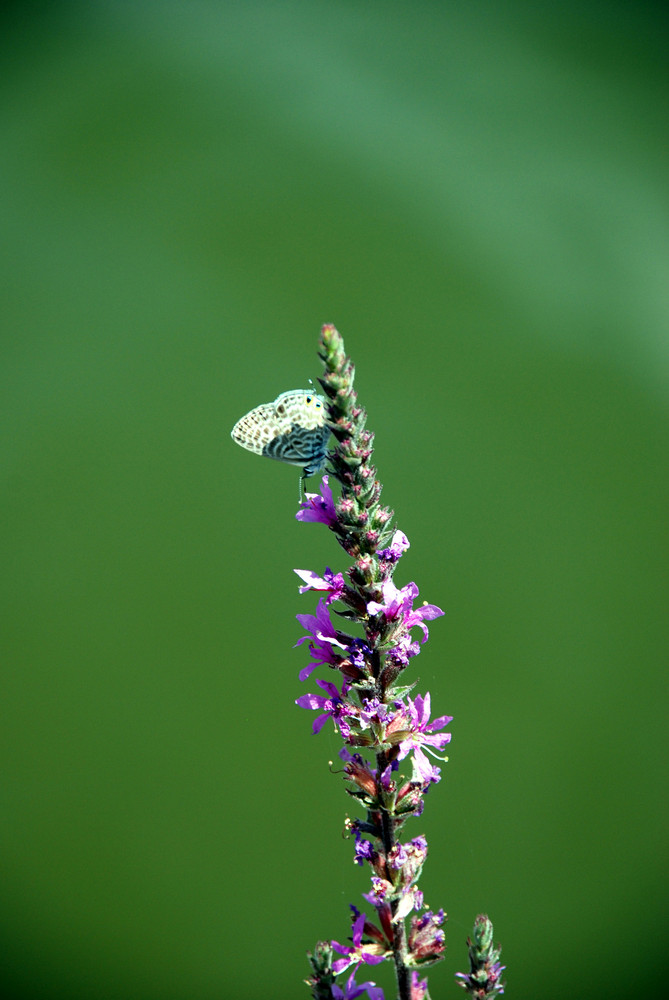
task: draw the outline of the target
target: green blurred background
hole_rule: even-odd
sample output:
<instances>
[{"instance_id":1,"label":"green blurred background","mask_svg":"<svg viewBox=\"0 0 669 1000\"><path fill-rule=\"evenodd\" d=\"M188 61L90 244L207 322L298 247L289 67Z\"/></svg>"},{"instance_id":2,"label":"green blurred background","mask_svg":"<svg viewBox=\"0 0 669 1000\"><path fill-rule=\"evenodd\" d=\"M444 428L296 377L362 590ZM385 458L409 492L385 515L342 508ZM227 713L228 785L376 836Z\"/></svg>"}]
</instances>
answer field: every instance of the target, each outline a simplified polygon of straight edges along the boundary
<instances>
[{"instance_id":1,"label":"green blurred background","mask_svg":"<svg viewBox=\"0 0 669 1000\"><path fill-rule=\"evenodd\" d=\"M231 443L229 429L242 412L320 374L315 351L320 324L335 322L357 367L358 395L368 410L385 497L413 544L396 577L447 611L414 667L438 714L455 715L449 765L408 834L426 833L432 850L422 879L428 904L449 911L447 959L429 975L433 999L458 995L451 974L466 967L465 938L478 911L489 911L504 950L510 998L639 997L664 949L666 745L669 233L667 23L661 4L473 2L137 2L17 4L4 8L1 39L2 327L2 898L4 996L50 1000L211 1000L307 997L305 952L320 937L346 938L349 906L368 885L340 831L352 804L327 764L339 745L330 732L310 736L311 717L294 706L305 659L294 614L313 610L314 595L299 597L292 567L344 569L344 557L325 528L295 523L298 470L251 456Z\"/></svg>"}]
</instances>

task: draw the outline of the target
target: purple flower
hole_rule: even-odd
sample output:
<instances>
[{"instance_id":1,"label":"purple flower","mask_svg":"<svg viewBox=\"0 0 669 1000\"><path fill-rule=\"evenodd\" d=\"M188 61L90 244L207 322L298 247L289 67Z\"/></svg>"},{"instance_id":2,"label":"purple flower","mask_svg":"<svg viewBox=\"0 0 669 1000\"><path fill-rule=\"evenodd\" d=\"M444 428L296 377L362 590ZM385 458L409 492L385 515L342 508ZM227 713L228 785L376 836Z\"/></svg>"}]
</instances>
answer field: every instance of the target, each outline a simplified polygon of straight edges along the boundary
<instances>
[{"instance_id":1,"label":"purple flower","mask_svg":"<svg viewBox=\"0 0 669 1000\"><path fill-rule=\"evenodd\" d=\"M427 979L423 980L419 980L419 975L417 971L413 970L411 974L410 995L410 1000L424 1000L427 992L428 983Z\"/></svg>"},{"instance_id":2,"label":"purple flower","mask_svg":"<svg viewBox=\"0 0 669 1000\"><path fill-rule=\"evenodd\" d=\"M428 758L422 750L416 749L412 758L412 764L413 768L412 777L412 782L421 788L425 794L432 783L438 783L441 779L441 769L435 765L431 764ZM421 799L420 810L413 815L421 815L423 806Z\"/></svg>"},{"instance_id":3,"label":"purple flower","mask_svg":"<svg viewBox=\"0 0 669 1000\"><path fill-rule=\"evenodd\" d=\"M423 643L429 638L429 632L424 622L426 620L432 620L440 616L444 615L444 611L436 606L424 602L419 608L411 610L405 619L405 624L408 629L417 625L421 628L424 634ZM416 597L418 594L418 589L416 586Z\"/></svg>"},{"instance_id":4,"label":"purple flower","mask_svg":"<svg viewBox=\"0 0 669 1000\"><path fill-rule=\"evenodd\" d=\"M306 493L306 498L300 505L296 518L303 522L317 522L325 524L330 527L334 527L337 523L337 516L331 489L328 485L328 476L324 475L322 481L320 494L314 494Z\"/></svg>"},{"instance_id":5,"label":"purple flower","mask_svg":"<svg viewBox=\"0 0 669 1000\"><path fill-rule=\"evenodd\" d=\"M331 942L332 948L345 957L332 963L333 973L338 974L353 965L357 965L361 962L367 964L376 965L383 961L386 949L379 943L361 943L366 921L365 915L361 913L356 918L353 925L352 946L342 945L335 941Z\"/></svg>"},{"instance_id":6,"label":"purple flower","mask_svg":"<svg viewBox=\"0 0 669 1000\"><path fill-rule=\"evenodd\" d=\"M389 895L394 894L394 888L392 884L389 880L376 876L371 876L372 891L368 894L362 894L373 906L377 907L388 899Z\"/></svg>"},{"instance_id":7,"label":"purple flower","mask_svg":"<svg viewBox=\"0 0 669 1000\"><path fill-rule=\"evenodd\" d=\"M363 728L372 727L379 730L383 726L388 725L394 717L395 713L393 707L374 697L375 698L364 699L363 703L358 713L361 724Z\"/></svg>"},{"instance_id":8,"label":"purple flower","mask_svg":"<svg viewBox=\"0 0 669 1000\"><path fill-rule=\"evenodd\" d=\"M322 680L317 680L316 684L323 690L327 692L327 696L311 694L306 694L296 699L296 704L305 709L325 709L324 713L316 718L311 731L315 734L321 730L327 719L331 717L336 725L341 714L345 709L345 704L342 700L348 689L347 681L343 680L341 694L335 684Z\"/></svg>"},{"instance_id":9,"label":"purple flower","mask_svg":"<svg viewBox=\"0 0 669 1000\"><path fill-rule=\"evenodd\" d=\"M451 740L451 733L438 734L438 731L451 722L453 717L445 715L429 722L431 702L430 694L426 692L425 698L417 694L415 701L408 697L403 721L404 727L408 732L406 736L402 733L402 737L399 742L398 760L402 760L413 750L415 760L424 757L422 747L429 747L429 752L433 753L437 750L442 751ZM425 761L425 766L430 767L429 762Z\"/></svg>"},{"instance_id":10,"label":"purple flower","mask_svg":"<svg viewBox=\"0 0 669 1000\"><path fill-rule=\"evenodd\" d=\"M383 990L374 983L369 981L358 985L355 982L355 969L348 980L343 990L339 985L333 984L331 988L332 996L336 1000L355 1000L359 997L366 991L370 1000L385 1000Z\"/></svg>"},{"instance_id":11,"label":"purple flower","mask_svg":"<svg viewBox=\"0 0 669 1000\"><path fill-rule=\"evenodd\" d=\"M413 602L413 594L409 594L409 588L414 588L417 594L418 590L415 584L408 584L400 592L390 577L383 581L381 588L384 603L370 601L367 605L368 612L373 615L383 613L387 621L395 620L402 615L408 605L410 609Z\"/></svg>"},{"instance_id":12,"label":"purple flower","mask_svg":"<svg viewBox=\"0 0 669 1000\"><path fill-rule=\"evenodd\" d=\"M393 877L393 883L396 889L401 888L404 899L400 903L394 920L402 918L408 914L412 908L421 909L423 902L423 897L416 884L420 876L427 854L427 843L424 837L420 836L406 844L395 844L387 856L387 862L390 868L398 872L399 877Z\"/></svg>"},{"instance_id":13,"label":"purple flower","mask_svg":"<svg viewBox=\"0 0 669 1000\"><path fill-rule=\"evenodd\" d=\"M378 858L378 854L374 849L372 844L369 840L362 838L359 830L356 830L356 842L354 856L354 863L362 866L365 861L372 863Z\"/></svg>"},{"instance_id":14,"label":"purple flower","mask_svg":"<svg viewBox=\"0 0 669 1000\"><path fill-rule=\"evenodd\" d=\"M429 910L419 916L414 916L411 921L411 927L408 937L408 944L413 964L417 964L428 961L434 961L445 951L445 935L441 928L445 915L442 908L436 914Z\"/></svg>"},{"instance_id":15,"label":"purple flower","mask_svg":"<svg viewBox=\"0 0 669 1000\"><path fill-rule=\"evenodd\" d=\"M365 675L368 671L368 662L372 655L370 647L361 638L354 638L348 648L349 657L353 665Z\"/></svg>"},{"instance_id":16,"label":"purple flower","mask_svg":"<svg viewBox=\"0 0 669 1000\"><path fill-rule=\"evenodd\" d=\"M413 603L419 592L417 585L413 582L408 584L399 591L392 580L388 578L382 584L382 589L384 604L373 601L368 602L367 609L372 616L383 613L387 622L402 621L404 628L409 629L417 624L424 631L423 643L429 638L429 632L423 620L431 620L445 613L436 606L425 603L417 609L413 609Z\"/></svg>"},{"instance_id":17,"label":"purple flower","mask_svg":"<svg viewBox=\"0 0 669 1000\"><path fill-rule=\"evenodd\" d=\"M299 577L305 581L305 586L300 586L299 591L301 594L306 592L310 589L329 592L325 603L330 604L335 600L340 598L345 588L344 576L340 573L334 575L328 566L324 573L323 577L320 577L312 571L296 569L294 571Z\"/></svg>"},{"instance_id":18,"label":"purple flower","mask_svg":"<svg viewBox=\"0 0 669 1000\"><path fill-rule=\"evenodd\" d=\"M405 847L401 843L397 842L393 847L388 855L387 861L390 867L394 869L399 869L407 860L408 856Z\"/></svg>"},{"instance_id":19,"label":"purple flower","mask_svg":"<svg viewBox=\"0 0 669 1000\"><path fill-rule=\"evenodd\" d=\"M298 614L296 618L309 634L299 639L295 647L309 640L309 650L314 660L299 673L299 680L305 680L317 666L327 664L336 667L343 657L336 652L334 646L345 652L348 648L340 640L337 632L331 622L325 602L321 597L315 615L303 614Z\"/></svg>"},{"instance_id":20,"label":"purple flower","mask_svg":"<svg viewBox=\"0 0 669 1000\"><path fill-rule=\"evenodd\" d=\"M408 632L393 639L395 645L388 651L387 658L402 667L407 667L410 658L416 655L420 652L420 644L416 641L412 641L411 637Z\"/></svg>"},{"instance_id":21,"label":"purple flower","mask_svg":"<svg viewBox=\"0 0 669 1000\"><path fill-rule=\"evenodd\" d=\"M393 761L384 769L379 778L379 782L382 788L387 792L393 791L395 787L394 783L392 780L392 771L397 770L399 766L396 760Z\"/></svg>"},{"instance_id":22,"label":"purple flower","mask_svg":"<svg viewBox=\"0 0 669 1000\"><path fill-rule=\"evenodd\" d=\"M390 547L378 551L377 556L381 559L387 562L396 563L402 555L410 546L407 536L399 529L394 532Z\"/></svg>"}]
</instances>

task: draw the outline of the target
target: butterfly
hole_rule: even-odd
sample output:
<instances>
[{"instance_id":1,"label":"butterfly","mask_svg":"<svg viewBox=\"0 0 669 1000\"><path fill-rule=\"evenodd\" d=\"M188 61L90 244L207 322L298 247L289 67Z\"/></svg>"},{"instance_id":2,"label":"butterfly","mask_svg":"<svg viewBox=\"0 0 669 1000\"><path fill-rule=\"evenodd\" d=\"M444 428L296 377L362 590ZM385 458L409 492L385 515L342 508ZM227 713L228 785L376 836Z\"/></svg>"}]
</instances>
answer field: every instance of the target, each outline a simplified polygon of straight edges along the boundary
<instances>
[{"instance_id":1,"label":"butterfly","mask_svg":"<svg viewBox=\"0 0 669 1000\"><path fill-rule=\"evenodd\" d=\"M232 429L231 436L234 441L249 451L291 464L303 467L303 478L316 474L323 469L326 459L326 446L331 433L326 421L325 399L310 390L292 390L281 394L272 402L257 406L239 420Z\"/></svg>"}]
</instances>

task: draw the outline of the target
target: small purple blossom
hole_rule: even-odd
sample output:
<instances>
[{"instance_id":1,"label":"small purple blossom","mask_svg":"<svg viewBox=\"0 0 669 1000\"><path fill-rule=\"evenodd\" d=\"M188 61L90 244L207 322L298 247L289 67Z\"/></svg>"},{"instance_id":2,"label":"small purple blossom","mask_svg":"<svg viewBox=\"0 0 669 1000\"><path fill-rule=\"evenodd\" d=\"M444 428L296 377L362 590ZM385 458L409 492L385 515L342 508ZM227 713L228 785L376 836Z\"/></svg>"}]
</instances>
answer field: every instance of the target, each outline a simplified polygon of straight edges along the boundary
<instances>
[{"instance_id":1,"label":"small purple blossom","mask_svg":"<svg viewBox=\"0 0 669 1000\"><path fill-rule=\"evenodd\" d=\"M445 912L441 908L436 914L428 910L423 914L412 918L410 931L408 937L408 943L412 958L414 963L419 964L434 960L443 954L445 947L445 936L441 927L445 917Z\"/></svg>"},{"instance_id":2,"label":"small purple blossom","mask_svg":"<svg viewBox=\"0 0 669 1000\"><path fill-rule=\"evenodd\" d=\"M295 646L298 646L305 642L309 641L309 650L314 660L299 672L299 680L306 680L316 667L323 665L337 666L343 657L335 651L335 646L346 653L348 647L340 641L338 634L331 622L325 602L321 597L315 615L303 614L298 614L296 618L309 634L299 639Z\"/></svg>"},{"instance_id":3,"label":"small purple blossom","mask_svg":"<svg viewBox=\"0 0 669 1000\"><path fill-rule=\"evenodd\" d=\"M412 757L412 781L426 793L430 785L438 783L441 779L441 769L435 765L431 764L425 753L420 748L416 748ZM419 816L423 808L422 799L419 812L413 814Z\"/></svg>"},{"instance_id":4,"label":"small purple blossom","mask_svg":"<svg viewBox=\"0 0 669 1000\"><path fill-rule=\"evenodd\" d=\"M406 844L395 844L387 856L387 862L390 869L397 871L400 877L393 877L393 883L396 890L401 889L400 901L395 914L395 921L403 918L413 909L419 910L423 904L423 895L416 885L421 873L427 854L427 843L424 837L420 836Z\"/></svg>"},{"instance_id":5,"label":"small purple blossom","mask_svg":"<svg viewBox=\"0 0 669 1000\"><path fill-rule=\"evenodd\" d=\"M342 573L335 574L327 567L322 578L312 571L296 569L294 571L301 579L305 581L305 585L298 588L301 594L311 590L326 591L328 594L326 601L327 605L340 598L345 588L345 583Z\"/></svg>"},{"instance_id":6,"label":"small purple blossom","mask_svg":"<svg viewBox=\"0 0 669 1000\"><path fill-rule=\"evenodd\" d=\"M408 859L408 855L405 847L402 843L397 842L388 855L388 863L391 868L398 870L405 864Z\"/></svg>"},{"instance_id":7,"label":"small purple blossom","mask_svg":"<svg viewBox=\"0 0 669 1000\"><path fill-rule=\"evenodd\" d=\"M410 546L407 536L400 530L395 530L389 547L378 551L378 557L386 562L395 563L399 560L402 555Z\"/></svg>"},{"instance_id":8,"label":"small purple blossom","mask_svg":"<svg viewBox=\"0 0 669 1000\"><path fill-rule=\"evenodd\" d=\"M360 832L356 829L356 842L354 854L354 863L362 866L364 862L372 863L378 856L371 842L361 836Z\"/></svg>"},{"instance_id":9,"label":"small purple blossom","mask_svg":"<svg viewBox=\"0 0 669 1000\"><path fill-rule=\"evenodd\" d=\"M357 965L361 962L372 965L378 964L384 960L385 948L379 943L362 943L366 920L365 915L361 913L356 918L353 924L352 946L342 945L333 940L331 943L333 950L346 957L333 962L332 967L334 973L339 974L353 965Z\"/></svg>"},{"instance_id":10,"label":"small purple blossom","mask_svg":"<svg viewBox=\"0 0 669 1000\"><path fill-rule=\"evenodd\" d=\"M451 740L451 733L437 733L452 721L452 717L445 715L429 722L431 703L430 694L426 693L425 697L418 695L415 700L408 698L404 717L405 727L408 732L399 742L398 760L401 760L414 750L414 758L420 759L420 755L424 756L422 747L429 747L428 752L433 753L437 750L441 751Z\"/></svg>"},{"instance_id":11,"label":"small purple blossom","mask_svg":"<svg viewBox=\"0 0 669 1000\"><path fill-rule=\"evenodd\" d=\"M332 996L335 1000L355 1000L359 997L366 991L370 1000L385 1000L383 990L374 983L370 981L359 984L355 984L355 969L343 989L337 984L333 984L331 988Z\"/></svg>"},{"instance_id":12,"label":"small purple blossom","mask_svg":"<svg viewBox=\"0 0 669 1000\"><path fill-rule=\"evenodd\" d=\"M394 888L390 880L374 875L371 878L372 892L364 897L376 907L381 903L385 902L394 894Z\"/></svg>"},{"instance_id":13,"label":"small purple blossom","mask_svg":"<svg viewBox=\"0 0 669 1000\"><path fill-rule=\"evenodd\" d=\"M394 782L392 780L392 772L400 768L396 760L394 760L383 770L380 776L379 781L380 784L386 792L389 792L395 788Z\"/></svg>"},{"instance_id":14,"label":"small purple blossom","mask_svg":"<svg viewBox=\"0 0 669 1000\"><path fill-rule=\"evenodd\" d=\"M428 639L429 633L424 621L431 620L444 614L443 610L434 605L424 604L418 608L413 609L413 602L419 594L419 590L416 584L412 582L408 584L400 590L396 587L391 578L387 578L382 584L383 603L372 601L367 603L368 613L372 615L383 614L387 622L402 621L403 625L407 630L416 625L422 629L424 634L423 643Z\"/></svg>"},{"instance_id":15,"label":"small purple blossom","mask_svg":"<svg viewBox=\"0 0 669 1000\"><path fill-rule=\"evenodd\" d=\"M313 694L306 694L296 699L296 704L302 708L312 710L325 709L324 713L315 719L312 729L313 734L317 734L322 728L328 718L332 718L336 726L340 718L346 711L346 705L343 699L348 689L347 681L343 680L341 693L334 683L318 679L315 683L326 692L325 696Z\"/></svg>"},{"instance_id":16,"label":"small purple blossom","mask_svg":"<svg viewBox=\"0 0 669 1000\"><path fill-rule=\"evenodd\" d=\"M418 641L413 641L408 632L396 638L396 643L392 649L387 653L388 659L402 667L406 667L408 665L410 658L416 655L420 652L420 645Z\"/></svg>"},{"instance_id":17,"label":"small purple blossom","mask_svg":"<svg viewBox=\"0 0 669 1000\"><path fill-rule=\"evenodd\" d=\"M331 489L328 484L329 477L325 475L322 480L320 493L316 494L306 493L305 500L300 504L300 508L295 516L297 520L304 522L317 522L325 524L329 527L337 526L337 515Z\"/></svg>"},{"instance_id":18,"label":"small purple blossom","mask_svg":"<svg viewBox=\"0 0 669 1000\"><path fill-rule=\"evenodd\" d=\"M419 973L414 969L411 973L410 996L410 1000L424 1000L427 993L428 984L427 979L423 980L419 980Z\"/></svg>"},{"instance_id":19,"label":"small purple blossom","mask_svg":"<svg viewBox=\"0 0 669 1000\"><path fill-rule=\"evenodd\" d=\"M418 877L427 857L427 842L424 836L418 836L405 845L398 842L393 846L388 855L388 865L396 870L403 869L402 874L404 883L415 882Z\"/></svg>"},{"instance_id":20,"label":"small purple blossom","mask_svg":"<svg viewBox=\"0 0 669 1000\"><path fill-rule=\"evenodd\" d=\"M411 610L405 619L405 624L408 629L417 625L422 629L424 636L422 643L426 642L429 637L428 627L424 624L425 620L431 620L444 615L444 611L438 607L424 602L421 606L415 609ZM416 596L419 590L416 586Z\"/></svg>"},{"instance_id":21,"label":"small purple blossom","mask_svg":"<svg viewBox=\"0 0 669 1000\"><path fill-rule=\"evenodd\" d=\"M361 724L363 728L374 727L380 731L382 726L387 726L395 716L395 712L392 706L384 703L377 698L370 698L364 700L358 714Z\"/></svg>"},{"instance_id":22,"label":"small purple blossom","mask_svg":"<svg viewBox=\"0 0 669 1000\"><path fill-rule=\"evenodd\" d=\"M355 637L348 647L349 657L353 665L357 667L361 672L366 673L368 666L368 662L371 656L371 650L367 644L361 639Z\"/></svg>"},{"instance_id":23,"label":"small purple blossom","mask_svg":"<svg viewBox=\"0 0 669 1000\"><path fill-rule=\"evenodd\" d=\"M415 851L427 852L427 843L426 839L423 835L419 835L413 839L410 843L410 848Z\"/></svg>"}]
</instances>

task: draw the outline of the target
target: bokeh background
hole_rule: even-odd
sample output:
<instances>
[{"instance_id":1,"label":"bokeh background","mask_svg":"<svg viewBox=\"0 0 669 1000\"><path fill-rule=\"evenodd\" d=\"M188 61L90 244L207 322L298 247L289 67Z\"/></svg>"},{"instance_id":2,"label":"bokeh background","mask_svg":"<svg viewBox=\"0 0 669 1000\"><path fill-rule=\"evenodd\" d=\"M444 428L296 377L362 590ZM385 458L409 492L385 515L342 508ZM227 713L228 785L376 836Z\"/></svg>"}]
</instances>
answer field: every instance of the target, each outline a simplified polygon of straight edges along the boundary
<instances>
[{"instance_id":1,"label":"bokeh background","mask_svg":"<svg viewBox=\"0 0 669 1000\"><path fill-rule=\"evenodd\" d=\"M663 4L616 2L372 2L350 1L135 3L17 3L3 7L0 148L2 196L1 480L2 616L2 984L6 997L86 1000L211 1000L307 997L305 951L320 938L347 938L348 908L368 885L340 831L351 802L327 764L339 745L330 732L310 736L311 717L294 706L304 655L294 614L314 609L313 595L299 597L292 567L343 569L347 563L325 528L295 523L298 472L237 449L228 432L241 413L319 375L316 337L323 321L337 324L356 365L359 397L368 410L384 497L413 544L396 577L447 611L414 667L437 712L455 715L450 761L409 834L427 833L432 851L422 880L429 905L449 911L447 960L429 974L433 999L458 995L451 975L466 966L465 939L477 911L490 913L503 948L510 998L639 997L664 950L663 905L666 895L667 440L669 279L667 22Z\"/></svg>"}]
</instances>

